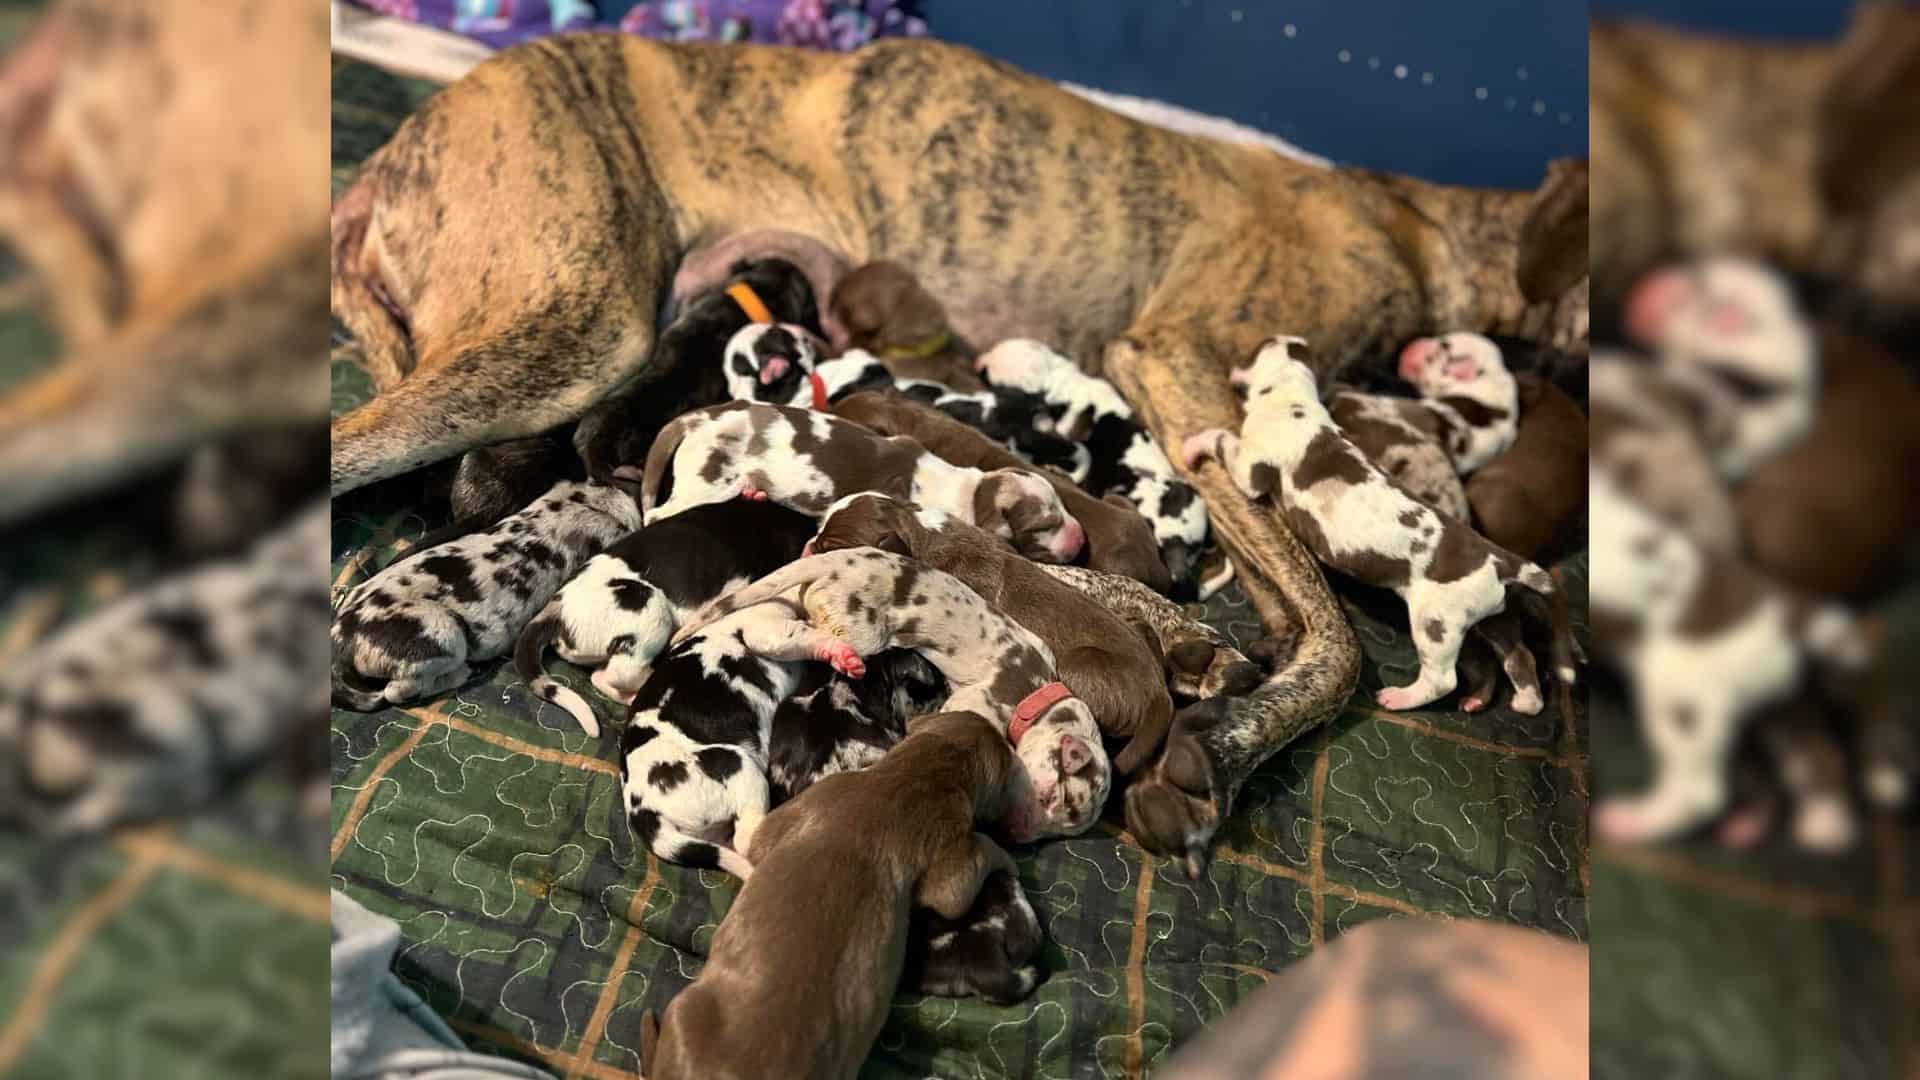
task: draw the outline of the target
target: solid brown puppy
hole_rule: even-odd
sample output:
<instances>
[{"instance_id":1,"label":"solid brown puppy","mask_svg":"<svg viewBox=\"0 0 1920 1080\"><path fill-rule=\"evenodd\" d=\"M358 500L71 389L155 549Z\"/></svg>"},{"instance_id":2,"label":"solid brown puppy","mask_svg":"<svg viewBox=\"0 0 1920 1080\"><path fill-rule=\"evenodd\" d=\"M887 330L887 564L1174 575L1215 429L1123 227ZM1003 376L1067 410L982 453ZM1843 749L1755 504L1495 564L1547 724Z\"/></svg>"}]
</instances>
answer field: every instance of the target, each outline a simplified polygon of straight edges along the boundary
<instances>
[{"instance_id":1,"label":"solid brown puppy","mask_svg":"<svg viewBox=\"0 0 1920 1080\"><path fill-rule=\"evenodd\" d=\"M841 351L854 347L873 353L897 379L923 379L941 383L956 391L969 392L985 388L972 368L974 350L952 332L944 309L907 268L896 262L882 260L862 266L839 281L828 304L834 324L844 329L845 339L833 342Z\"/></svg>"},{"instance_id":2,"label":"solid brown puppy","mask_svg":"<svg viewBox=\"0 0 1920 1080\"><path fill-rule=\"evenodd\" d=\"M840 1080L856 1075L883 1026L904 964L910 911L917 903L951 920L965 917L986 878L996 871L1018 874L1010 856L976 827L996 823L1005 811L1013 760L1006 738L986 721L971 713L945 713L915 722L907 739L868 769L826 777L768 816L751 841L750 854L755 869L719 927L700 977L673 999L658 1020L650 1013L642 1021L641 1067L649 1080L769 1077Z\"/></svg>"},{"instance_id":3,"label":"solid brown puppy","mask_svg":"<svg viewBox=\"0 0 1920 1080\"><path fill-rule=\"evenodd\" d=\"M1520 421L1518 435L1510 448L1468 479L1465 492L1483 536L1525 559L1537 559L1542 549L1576 516L1586 502L1587 418L1573 399L1545 378L1530 372L1515 375L1519 391Z\"/></svg>"},{"instance_id":4,"label":"solid brown puppy","mask_svg":"<svg viewBox=\"0 0 1920 1080\"><path fill-rule=\"evenodd\" d=\"M877 493L861 493L841 500L825 514L807 552L815 555L849 548L874 547L900 554L954 575L1005 615L1039 636L1054 653L1057 677L1091 709L1103 735L1130 737L1126 746L1111 760L1116 772L1129 775L1147 763L1165 737L1174 711L1156 649L1149 647L1151 631L1124 622L984 532L949 516Z\"/></svg>"},{"instance_id":5,"label":"solid brown puppy","mask_svg":"<svg viewBox=\"0 0 1920 1080\"><path fill-rule=\"evenodd\" d=\"M1133 578L1164 594L1172 585L1171 576L1161 556L1150 523L1121 498L1095 499L1068 480L1050 471L1039 470L1059 494L1066 509L1083 527L1086 537L1086 566ZM929 407L894 394L867 392L851 395L833 405L834 413L882 435L908 437L951 464L989 470L1023 467L1022 460L968 426Z\"/></svg>"}]
</instances>

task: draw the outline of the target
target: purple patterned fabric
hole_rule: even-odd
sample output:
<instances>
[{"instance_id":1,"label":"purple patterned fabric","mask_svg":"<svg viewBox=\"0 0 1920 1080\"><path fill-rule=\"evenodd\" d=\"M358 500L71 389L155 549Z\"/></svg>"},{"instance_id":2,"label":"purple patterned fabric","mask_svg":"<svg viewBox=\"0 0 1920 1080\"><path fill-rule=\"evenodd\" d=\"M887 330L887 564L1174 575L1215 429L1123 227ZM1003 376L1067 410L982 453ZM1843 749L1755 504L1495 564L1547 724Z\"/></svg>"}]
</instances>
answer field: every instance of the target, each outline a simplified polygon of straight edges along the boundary
<instances>
[{"instance_id":1,"label":"purple patterned fabric","mask_svg":"<svg viewBox=\"0 0 1920 1080\"><path fill-rule=\"evenodd\" d=\"M747 41L848 51L881 37L928 35L928 27L915 0L602 0L597 5L587 0L355 0L377 13L450 30L499 49L544 34L587 28L612 28L660 40Z\"/></svg>"}]
</instances>

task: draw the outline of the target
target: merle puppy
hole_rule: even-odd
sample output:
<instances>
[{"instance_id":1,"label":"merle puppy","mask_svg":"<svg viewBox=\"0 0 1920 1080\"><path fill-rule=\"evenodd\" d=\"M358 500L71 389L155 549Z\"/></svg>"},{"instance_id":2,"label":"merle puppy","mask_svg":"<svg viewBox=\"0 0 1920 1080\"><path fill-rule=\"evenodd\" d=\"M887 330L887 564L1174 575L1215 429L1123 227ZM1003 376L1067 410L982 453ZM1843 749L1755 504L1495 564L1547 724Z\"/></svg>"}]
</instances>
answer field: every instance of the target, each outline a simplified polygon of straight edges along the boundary
<instances>
[{"instance_id":1,"label":"merle puppy","mask_svg":"<svg viewBox=\"0 0 1920 1080\"><path fill-rule=\"evenodd\" d=\"M721 358L731 337L749 323L792 323L819 337L819 315L814 294L802 269L780 258L737 263L726 285L691 300L658 339L644 370L661 373L657 379L617 390L582 416L575 430L573 443L590 476L605 481L618 466L642 464L656 433L673 416L686 410L727 401L729 394Z\"/></svg>"},{"instance_id":2,"label":"merle puppy","mask_svg":"<svg viewBox=\"0 0 1920 1080\"><path fill-rule=\"evenodd\" d=\"M640 525L640 513L633 497L616 485L558 483L534 503L491 528L427 550L419 558L392 565L351 591L335 614L331 632L333 655L333 701L342 707L364 711L423 700L463 684L471 675L470 663L504 654L525 625L593 554Z\"/></svg>"}]
</instances>

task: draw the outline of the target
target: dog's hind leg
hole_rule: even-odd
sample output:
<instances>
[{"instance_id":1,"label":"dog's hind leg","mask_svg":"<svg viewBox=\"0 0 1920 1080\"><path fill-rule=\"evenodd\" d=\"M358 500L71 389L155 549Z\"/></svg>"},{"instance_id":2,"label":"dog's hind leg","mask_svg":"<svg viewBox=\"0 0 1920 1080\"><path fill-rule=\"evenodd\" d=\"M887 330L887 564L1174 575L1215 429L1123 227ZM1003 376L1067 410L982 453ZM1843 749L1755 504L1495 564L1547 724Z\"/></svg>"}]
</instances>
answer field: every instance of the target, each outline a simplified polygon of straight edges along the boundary
<instances>
[{"instance_id":1,"label":"dog's hind leg","mask_svg":"<svg viewBox=\"0 0 1920 1080\"><path fill-rule=\"evenodd\" d=\"M1544 706L1534 656L1525 644L1517 614L1513 612L1503 612L1489 617L1474 627L1472 633L1492 648L1514 689L1511 705L1514 711L1524 715L1537 715ZM1463 699L1462 707L1467 711L1476 711ZM1479 704L1491 704L1491 695L1487 695Z\"/></svg>"},{"instance_id":2,"label":"dog's hind leg","mask_svg":"<svg viewBox=\"0 0 1920 1080\"><path fill-rule=\"evenodd\" d=\"M440 657L420 664L388 682L383 693L387 701L395 705L406 705L429 699L460 686L470 679L473 671L466 663L451 657Z\"/></svg>"}]
</instances>

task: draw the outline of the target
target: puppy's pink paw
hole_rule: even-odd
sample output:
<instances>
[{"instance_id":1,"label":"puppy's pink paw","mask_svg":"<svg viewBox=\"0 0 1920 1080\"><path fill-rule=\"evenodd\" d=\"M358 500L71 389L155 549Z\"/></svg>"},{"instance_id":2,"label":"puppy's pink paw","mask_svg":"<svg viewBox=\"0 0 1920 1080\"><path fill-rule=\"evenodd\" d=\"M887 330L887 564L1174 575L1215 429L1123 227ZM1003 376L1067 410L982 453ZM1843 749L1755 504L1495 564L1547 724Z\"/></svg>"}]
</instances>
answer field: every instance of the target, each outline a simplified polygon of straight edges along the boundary
<instances>
[{"instance_id":1,"label":"puppy's pink paw","mask_svg":"<svg viewBox=\"0 0 1920 1080\"><path fill-rule=\"evenodd\" d=\"M1218 443L1219 429L1209 429L1189 436L1181 443L1181 453L1183 464L1190 470L1197 469L1200 463L1215 454Z\"/></svg>"},{"instance_id":2,"label":"puppy's pink paw","mask_svg":"<svg viewBox=\"0 0 1920 1080\"><path fill-rule=\"evenodd\" d=\"M1488 700L1476 695L1469 694L1461 699L1460 707L1463 712L1474 713L1484 710L1489 704Z\"/></svg>"},{"instance_id":3,"label":"puppy's pink paw","mask_svg":"<svg viewBox=\"0 0 1920 1080\"><path fill-rule=\"evenodd\" d=\"M766 501L769 497L767 492L759 489L752 484L743 482L739 494L741 498L753 501Z\"/></svg>"},{"instance_id":4,"label":"puppy's pink paw","mask_svg":"<svg viewBox=\"0 0 1920 1080\"><path fill-rule=\"evenodd\" d=\"M1647 830L1643 816L1632 802L1620 800L1605 800L1597 806L1593 814L1592 824L1596 835L1609 841L1630 843L1646 839Z\"/></svg>"},{"instance_id":5,"label":"puppy's pink paw","mask_svg":"<svg viewBox=\"0 0 1920 1080\"><path fill-rule=\"evenodd\" d=\"M1432 699L1416 686L1384 688L1376 694L1376 702L1383 708L1396 711L1415 708L1428 703Z\"/></svg>"},{"instance_id":6,"label":"puppy's pink paw","mask_svg":"<svg viewBox=\"0 0 1920 1080\"><path fill-rule=\"evenodd\" d=\"M1717 829L1717 838L1722 845L1733 850L1743 850L1750 849L1764 839L1771 827L1771 814L1763 804L1753 804L1734 809L1723 821Z\"/></svg>"},{"instance_id":7,"label":"puppy's pink paw","mask_svg":"<svg viewBox=\"0 0 1920 1080\"><path fill-rule=\"evenodd\" d=\"M829 664L838 672L850 678L862 678L866 669L863 660L851 646L843 642L835 642L820 648L819 659Z\"/></svg>"}]
</instances>

